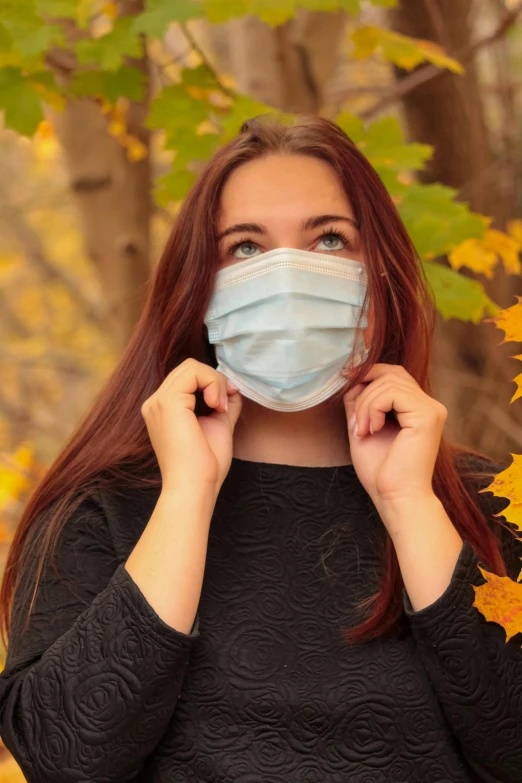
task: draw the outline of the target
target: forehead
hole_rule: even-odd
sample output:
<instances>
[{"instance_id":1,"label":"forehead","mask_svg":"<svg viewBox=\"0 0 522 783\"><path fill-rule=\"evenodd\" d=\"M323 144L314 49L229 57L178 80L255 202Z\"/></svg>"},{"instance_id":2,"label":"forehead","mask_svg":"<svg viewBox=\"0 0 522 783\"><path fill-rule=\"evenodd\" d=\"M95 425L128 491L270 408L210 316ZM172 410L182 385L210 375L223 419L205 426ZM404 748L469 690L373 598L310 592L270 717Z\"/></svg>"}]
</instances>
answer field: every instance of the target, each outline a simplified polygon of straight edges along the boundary
<instances>
[{"instance_id":1,"label":"forehead","mask_svg":"<svg viewBox=\"0 0 522 783\"><path fill-rule=\"evenodd\" d=\"M346 214L353 217L353 211L336 173L330 164L324 160L304 155L270 155L243 164L233 171L225 183L221 197L219 223L220 231L231 223L250 221L267 222L274 219L291 220L329 212Z\"/></svg>"}]
</instances>

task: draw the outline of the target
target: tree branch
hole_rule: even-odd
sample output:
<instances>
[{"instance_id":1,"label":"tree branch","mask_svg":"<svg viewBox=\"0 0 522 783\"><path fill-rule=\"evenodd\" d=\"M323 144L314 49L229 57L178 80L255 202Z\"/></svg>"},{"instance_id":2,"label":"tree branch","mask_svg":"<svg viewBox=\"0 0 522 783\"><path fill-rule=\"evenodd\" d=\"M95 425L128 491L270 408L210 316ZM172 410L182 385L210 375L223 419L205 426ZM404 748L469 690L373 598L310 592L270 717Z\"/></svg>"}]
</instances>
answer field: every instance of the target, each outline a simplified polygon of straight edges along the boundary
<instances>
[{"instance_id":1,"label":"tree branch","mask_svg":"<svg viewBox=\"0 0 522 783\"><path fill-rule=\"evenodd\" d=\"M368 120L381 112L385 107L401 98L423 84L443 74L446 71L430 64L419 68L409 75L395 84L388 94L368 109L359 114L361 119ZM473 59L480 50L502 38L517 20L522 12L522 0L517 3L500 22L495 30L472 44L464 48L452 56L463 64Z\"/></svg>"},{"instance_id":2,"label":"tree branch","mask_svg":"<svg viewBox=\"0 0 522 783\"><path fill-rule=\"evenodd\" d=\"M225 85L221 81L219 76L201 48L192 35L184 23L179 23L184 35L194 51L198 54L202 61L202 62L213 78L220 89L230 97L235 98L236 94Z\"/></svg>"},{"instance_id":3,"label":"tree branch","mask_svg":"<svg viewBox=\"0 0 522 783\"><path fill-rule=\"evenodd\" d=\"M106 313L102 307L84 292L79 281L66 270L54 265L47 257L39 237L22 215L19 210L14 209L9 203L7 196L0 187L0 203L2 203L2 214L4 218L8 216L8 226L17 238L29 261L49 280L57 280L62 283L70 295L80 306L88 318L101 327L106 327Z\"/></svg>"}]
</instances>

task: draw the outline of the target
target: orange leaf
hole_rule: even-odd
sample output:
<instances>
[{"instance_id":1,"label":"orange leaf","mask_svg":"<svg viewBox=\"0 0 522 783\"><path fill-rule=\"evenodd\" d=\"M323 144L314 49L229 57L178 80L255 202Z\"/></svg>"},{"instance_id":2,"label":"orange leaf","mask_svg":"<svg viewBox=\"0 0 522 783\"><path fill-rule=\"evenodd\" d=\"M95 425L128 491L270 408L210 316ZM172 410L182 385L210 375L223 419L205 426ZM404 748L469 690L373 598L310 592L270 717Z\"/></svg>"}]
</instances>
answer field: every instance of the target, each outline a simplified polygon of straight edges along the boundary
<instances>
[{"instance_id":1,"label":"orange leaf","mask_svg":"<svg viewBox=\"0 0 522 783\"><path fill-rule=\"evenodd\" d=\"M493 322L496 327L505 331L505 336L501 344L509 341L522 342L522 297L517 296L518 303L508 308L503 310L495 317L484 319L484 322Z\"/></svg>"},{"instance_id":2,"label":"orange leaf","mask_svg":"<svg viewBox=\"0 0 522 783\"><path fill-rule=\"evenodd\" d=\"M492 279L494 275L494 269L497 263L498 257L496 252L486 247L483 240L475 239L467 239L452 249L448 257L451 265L453 269L459 269L463 266L466 266L474 271L485 275L488 279Z\"/></svg>"},{"instance_id":3,"label":"orange leaf","mask_svg":"<svg viewBox=\"0 0 522 783\"><path fill-rule=\"evenodd\" d=\"M482 574L487 580L486 584L479 586L473 586L475 593L475 600L473 604L483 615L489 621L495 622L503 627L506 632L506 642L512 637L522 631L522 585L507 577L500 577L484 570L479 565L478 567Z\"/></svg>"},{"instance_id":4,"label":"orange leaf","mask_svg":"<svg viewBox=\"0 0 522 783\"><path fill-rule=\"evenodd\" d=\"M514 237L495 229L487 229L483 240L485 249L498 254L502 260L507 274L520 274L521 270L521 265L519 256L521 249L521 245Z\"/></svg>"},{"instance_id":5,"label":"orange leaf","mask_svg":"<svg viewBox=\"0 0 522 783\"><path fill-rule=\"evenodd\" d=\"M518 219L516 220L512 220L507 222L507 228L508 234L512 237L522 246L522 220Z\"/></svg>"},{"instance_id":6,"label":"orange leaf","mask_svg":"<svg viewBox=\"0 0 522 783\"><path fill-rule=\"evenodd\" d=\"M522 398L522 373L513 378L518 387L515 393L510 402L514 402L517 398ZM522 361L522 354L511 357L517 359ZM522 482L522 475L521 480Z\"/></svg>"},{"instance_id":7,"label":"orange leaf","mask_svg":"<svg viewBox=\"0 0 522 783\"><path fill-rule=\"evenodd\" d=\"M494 516L505 516L508 521L516 525L522 533L522 455L510 454L514 461L503 471L496 475L492 483L487 487L479 491L482 492L490 491L496 496L508 499L511 501L509 506L502 512Z\"/></svg>"}]
</instances>

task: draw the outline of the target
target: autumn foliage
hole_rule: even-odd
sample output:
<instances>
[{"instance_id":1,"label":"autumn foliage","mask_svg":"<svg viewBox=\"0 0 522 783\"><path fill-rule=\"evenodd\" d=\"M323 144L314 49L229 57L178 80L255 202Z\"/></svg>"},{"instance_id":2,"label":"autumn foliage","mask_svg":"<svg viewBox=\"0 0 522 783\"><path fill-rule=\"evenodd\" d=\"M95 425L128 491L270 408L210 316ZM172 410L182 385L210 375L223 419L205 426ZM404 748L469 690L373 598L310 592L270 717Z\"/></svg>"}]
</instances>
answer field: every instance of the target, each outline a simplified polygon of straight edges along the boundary
<instances>
[{"instance_id":1,"label":"autumn foliage","mask_svg":"<svg viewBox=\"0 0 522 783\"><path fill-rule=\"evenodd\" d=\"M474 604L487 620L500 624L506 630L506 641L518 633L522 633L522 559L521 570L516 582L507 577L500 577L479 567L486 580L486 584L474 588L476 597ZM489 491L500 497L509 499L510 503L502 513L510 523L516 526L517 530L522 534L522 454L511 454L513 461L509 467L497 475L492 483L482 491ZM490 319L506 333L503 342L522 342L522 297L518 297L518 303L507 309L500 312L496 318ZM511 401L513 402L522 395L522 374L516 377L517 389ZM522 354L512 357L522 361Z\"/></svg>"}]
</instances>

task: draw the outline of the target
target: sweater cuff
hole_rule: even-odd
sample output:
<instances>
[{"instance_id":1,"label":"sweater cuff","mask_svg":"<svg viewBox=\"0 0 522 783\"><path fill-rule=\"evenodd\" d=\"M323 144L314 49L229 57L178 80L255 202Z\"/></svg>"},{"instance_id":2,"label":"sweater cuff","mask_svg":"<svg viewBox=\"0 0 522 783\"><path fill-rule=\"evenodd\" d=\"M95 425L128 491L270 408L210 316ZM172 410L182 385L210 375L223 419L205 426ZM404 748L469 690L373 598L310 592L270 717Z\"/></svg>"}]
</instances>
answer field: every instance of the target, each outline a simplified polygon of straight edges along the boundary
<instances>
[{"instance_id":1,"label":"sweater cuff","mask_svg":"<svg viewBox=\"0 0 522 783\"><path fill-rule=\"evenodd\" d=\"M133 613L140 619L141 623L147 625L149 631L156 634L168 643L187 645L199 636L199 615L196 616L191 632L187 634L176 629L166 623L157 613L124 566L122 562L116 570L112 579L113 584L119 591L125 603Z\"/></svg>"},{"instance_id":2,"label":"sweater cuff","mask_svg":"<svg viewBox=\"0 0 522 783\"><path fill-rule=\"evenodd\" d=\"M465 540L455 566L449 585L441 596L428 606L418 611L414 610L405 587L402 591L404 611L412 626L421 629L429 628L444 621L449 615L463 608L468 608L475 601L475 593L471 585L477 581L477 577L482 578L477 566L479 559L469 542Z\"/></svg>"}]
</instances>

